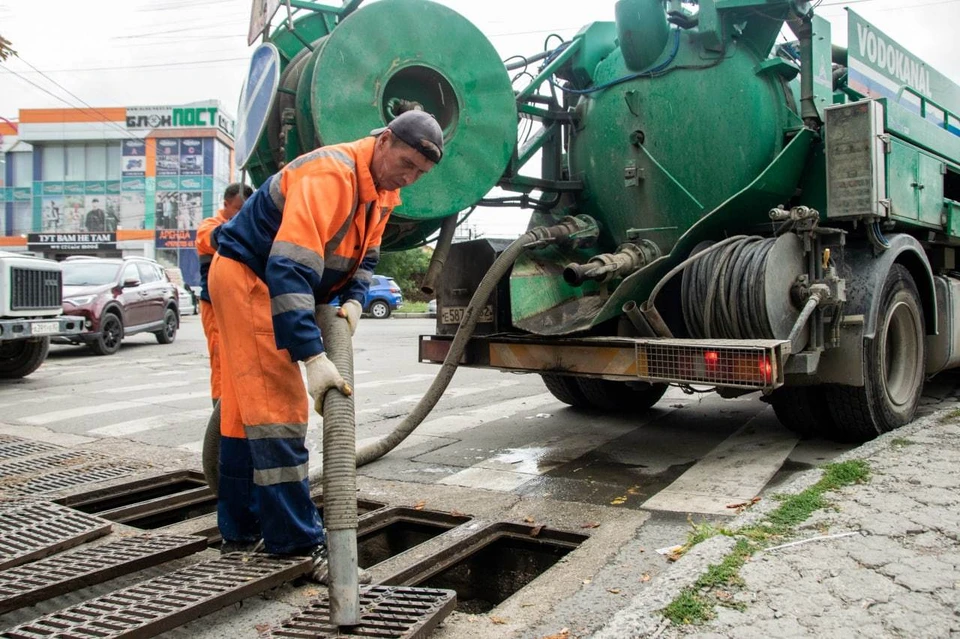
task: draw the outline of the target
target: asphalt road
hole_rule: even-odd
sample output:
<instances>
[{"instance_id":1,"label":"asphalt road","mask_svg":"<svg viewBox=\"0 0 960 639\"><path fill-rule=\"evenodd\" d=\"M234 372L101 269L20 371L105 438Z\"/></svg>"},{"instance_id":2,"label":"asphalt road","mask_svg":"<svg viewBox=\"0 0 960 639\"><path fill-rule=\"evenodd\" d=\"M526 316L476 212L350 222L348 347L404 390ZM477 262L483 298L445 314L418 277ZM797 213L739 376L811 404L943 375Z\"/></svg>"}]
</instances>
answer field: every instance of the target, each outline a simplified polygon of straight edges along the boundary
<instances>
[{"instance_id":1,"label":"asphalt road","mask_svg":"<svg viewBox=\"0 0 960 639\"><path fill-rule=\"evenodd\" d=\"M623 602L670 564L656 551L685 541L691 521L725 522L737 511L732 507L760 496L763 500L796 471L824 463L851 448L820 440L799 441L779 425L769 407L754 396L725 401L714 395L689 396L673 388L655 408L644 414L603 415L575 410L553 399L537 376L461 369L436 409L410 438L385 457L358 470L360 497L390 505L472 515L487 521L521 522L584 536L580 548L484 615L456 612L435 637L543 637L577 622L579 630L599 627ZM0 383L0 432L138 457L168 467L199 467L199 451L210 408L206 346L198 316L185 317L174 345L159 345L151 334L131 337L115 357L96 357L80 346L54 346L47 362L28 379ZM387 433L414 407L439 368L417 362L418 335L433 333L433 319L363 320L355 341L358 440L367 440ZM181 636L255 636L254 625L282 618L288 607L264 603L245 607L242 616L226 612L187 627ZM927 409L953 399L956 383L949 379L928 386ZM320 441L320 419L313 415L307 444L317 454ZM299 590L288 595L296 606Z\"/></svg>"}]
</instances>

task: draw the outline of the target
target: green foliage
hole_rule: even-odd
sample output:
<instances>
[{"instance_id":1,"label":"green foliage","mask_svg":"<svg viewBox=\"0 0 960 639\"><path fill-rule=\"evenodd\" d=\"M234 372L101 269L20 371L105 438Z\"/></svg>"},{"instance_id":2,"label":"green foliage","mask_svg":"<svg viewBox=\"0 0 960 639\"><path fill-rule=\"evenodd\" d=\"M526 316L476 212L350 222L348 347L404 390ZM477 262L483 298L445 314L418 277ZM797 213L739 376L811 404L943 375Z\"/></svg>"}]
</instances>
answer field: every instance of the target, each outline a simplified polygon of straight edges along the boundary
<instances>
[{"instance_id":1,"label":"green foliage","mask_svg":"<svg viewBox=\"0 0 960 639\"><path fill-rule=\"evenodd\" d=\"M400 252L384 253L376 269L377 274L393 278L401 288L405 301L428 301L419 289L422 281L427 272L432 254L432 250L428 248L419 248Z\"/></svg>"},{"instance_id":2,"label":"green foliage","mask_svg":"<svg viewBox=\"0 0 960 639\"><path fill-rule=\"evenodd\" d=\"M699 578L694 587L699 588L712 588L724 585L739 585L743 583L739 575L740 569L752 553L750 543L745 539L738 539L733 550L723 559L719 565L710 565L706 573Z\"/></svg>"},{"instance_id":3,"label":"green foliage","mask_svg":"<svg viewBox=\"0 0 960 639\"><path fill-rule=\"evenodd\" d=\"M12 43L1 36L0 37L0 61L3 61L7 59L12 55L14 56L18 53L11 47Z\"/></svg>"},{"instance_id":4,"label":"green foliage","mask_svg":"<svg viewBox=\"0 0 960 639\"><path fill-rule=\"evenodd\" d=\"M662 611L663 615L670 620L674 625L701 624L713 617L712 606L692 589L686 589L666 607Z\"/></svg>"}]
</instances>

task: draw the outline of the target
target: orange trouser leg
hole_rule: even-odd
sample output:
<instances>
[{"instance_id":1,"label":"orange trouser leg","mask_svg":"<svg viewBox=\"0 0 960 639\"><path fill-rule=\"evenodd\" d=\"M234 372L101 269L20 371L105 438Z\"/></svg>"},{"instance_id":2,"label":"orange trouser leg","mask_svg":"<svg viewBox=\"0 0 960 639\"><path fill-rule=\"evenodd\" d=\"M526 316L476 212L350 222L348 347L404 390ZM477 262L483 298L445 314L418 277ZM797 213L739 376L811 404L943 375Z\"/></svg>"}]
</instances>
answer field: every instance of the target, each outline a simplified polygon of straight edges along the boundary
<instances>
[{"instance_id":1,"label":"orange trouser leg","mask_svg":"<svg viewBox=\"0 0 960 639\"><path fill-rule=\"evenodd\" d=\"M274 334L270 298L266 285L245 265L217 254L211 266L209 282L219 330L222 385L221 406L221 487L225 471L231 474L230 491L220 490L218 509L221 531L228 540L227 530L237 531L237 539L248 539L250 509L257 515L267 551L282 554L307 551L323 542L322 526L315 506L310 499L307 479L308 453L304 444L308 414L307 396L298 364L292 361L287 350L277 350ZM222 453L227 450L236 451L234 460ZM250 494L246 504L235 497ZM240 458L245 451L249 453L249 464ZM251 471L253 476L246 478L237 476Z\"/></svg>"},{"instance_id":2,"label":"orange trouser leg","mask_svg":"<svg viewBox=\"0 0 960 639\"><path fill-rule=\"evenodd\" d=\"M200 300L200 311L203 329L207 341L211 372L210 376L211 398L216 401L221 397L221 370L219 348L219 332L214 308L210 302Z\"/></svg>"}]
</instances>

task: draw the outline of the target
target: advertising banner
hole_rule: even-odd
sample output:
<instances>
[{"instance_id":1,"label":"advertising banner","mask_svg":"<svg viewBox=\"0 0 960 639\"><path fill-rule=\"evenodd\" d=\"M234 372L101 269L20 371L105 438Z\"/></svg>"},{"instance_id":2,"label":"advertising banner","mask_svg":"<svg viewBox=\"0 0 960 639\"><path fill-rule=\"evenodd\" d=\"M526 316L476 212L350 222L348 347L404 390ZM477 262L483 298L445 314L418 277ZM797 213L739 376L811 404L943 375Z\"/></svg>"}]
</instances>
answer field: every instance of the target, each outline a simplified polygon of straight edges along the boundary
<instances>
[{"instance_id":1,"label":"advertising banner","mask_svg":"<svg viewBox=\"0 0 960 639\"><path fill-rule=\"evenodd\" d=\"M195 138L185 138L180 140L180 162L179 171L180 175L202 175L204 166L202 140Z\"/></svg>"},{"instance_id":2,"label":"advertising banner","mask_svg":"<svg viewBox=\"0 0 960 639\"><path fill-rule=\"evenodd\" d=\"M32 233L27 235L27 247L31 250L95 250L116 249L116 233Z\"/></svg>"},{"instance_id":3,"label":"advertising banner","mask_svg":"<svg viewBox=\"0 0 960 639\"><path fill-rule=\"evenodd\" d=\"M195 250L196 246L196 230L157 230L156 235L156 248L161 249L184 249Z\"/></svg>"},{"instance_id":4,"label":"advertising banner","mask_svg":"<svg viewBox=\"0 0 960 639\"><path fill-rule=\"evenodd\" d=\"M144 141L140 140L124 140L122 147L121 170L123 177L141 177L145 176L146 146Z\"/></svg>"},{"instance_id":5,"label":"advertising banner","mask_svg":"<svg viewBox=\"0 0 960 639\"><path fill-rule=\"evenodd\" d=\"M180 155L179 147L180 143L178 139L157 139L156 169L156 174L158 177L163 176L175 176L179 175Z\"/></svg>"}]
</instances>

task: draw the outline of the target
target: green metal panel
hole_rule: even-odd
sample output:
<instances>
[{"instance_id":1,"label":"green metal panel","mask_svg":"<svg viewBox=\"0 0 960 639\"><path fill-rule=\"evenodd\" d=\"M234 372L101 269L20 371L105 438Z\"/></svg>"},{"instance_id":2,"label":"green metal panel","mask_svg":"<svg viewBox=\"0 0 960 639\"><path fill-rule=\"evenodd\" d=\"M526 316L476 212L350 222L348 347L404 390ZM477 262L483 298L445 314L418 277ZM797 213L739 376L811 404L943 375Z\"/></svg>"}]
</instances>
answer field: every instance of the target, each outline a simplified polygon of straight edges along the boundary
<instances>
[{"instance_id":1,"label":"green metal panel","mask_svg":"<svg viewBox=\"0 0 960 639\"><path fill-rule=\"evenodd\" d=\"M886 162L887 196L890 201L890 217L896 220L904 222L915 222L919 220L918 209L917 183L918 157L918 149L893 138Z\"/></svg>"},{"instance_id":2,"label":"green metal panel","mask_svg":"<svg viewBox=\"0 0 960 639\"><path fill-rule=\"evenodd\" d=\"M947 234L953 237L960 237L960 202L949 200L944 201L944 208L947 222L946 227Z\"/></svg>"},{"instance_id":3,"label":"green metal panel","mask_svg":"<svg viewBox=\"0 0 960 639\"><path fill-rule=\"evenodd\" d=\"M885 104L886 123L885 127L887 132L909 141L918 146L955 163L960 163L960 136L954 134L941 128L893 100L879 100Z\"/></svg>"},{"instance_id":4,"label":"green metal panel","mask_svg":"<svg viewBox=\"0 0 960 639\"><path fill-rule=\"evenodd\" d=\"M583 43L570 63L569 75L562 74L563 77L572 81L575 87L582 88L589 86L593 79L593 74L598 64L612 52L617 46L616 24L612 22L594 22L580 30L577 36Z\"/></svg>"},{"instance_id":5,"label":"green metal panel","mask_svg":"<svg viewBox=\"0 0 960 639\"><path fill-rule=\"evenodd\" d=\"M814 81L814 103L822 119L825 109L833 104L832 51L831 31L830 22L819 16L814 16L812 20L813 33L812 37Z\"/></svg>"},{"instance_id":6,"label":"green metal panel","mask_svg":"<svg viewBox=\"0 0 960 639\"><path fill-rule=\"evenodd\" d=\"M943 227L941 220L944 208L944 182L945 164L940 160L926 153L920 152L918 166L918 181L919 217L920 221L928 225L939 229Z\"/></svg>"}]
</instances>

